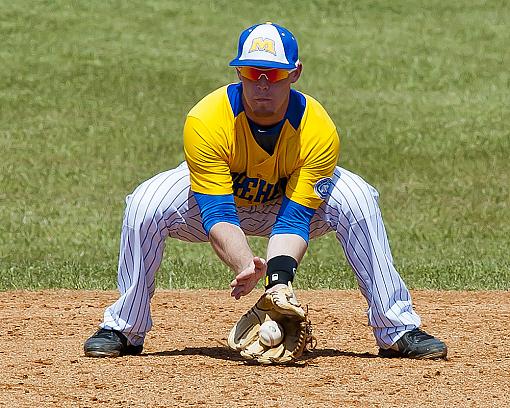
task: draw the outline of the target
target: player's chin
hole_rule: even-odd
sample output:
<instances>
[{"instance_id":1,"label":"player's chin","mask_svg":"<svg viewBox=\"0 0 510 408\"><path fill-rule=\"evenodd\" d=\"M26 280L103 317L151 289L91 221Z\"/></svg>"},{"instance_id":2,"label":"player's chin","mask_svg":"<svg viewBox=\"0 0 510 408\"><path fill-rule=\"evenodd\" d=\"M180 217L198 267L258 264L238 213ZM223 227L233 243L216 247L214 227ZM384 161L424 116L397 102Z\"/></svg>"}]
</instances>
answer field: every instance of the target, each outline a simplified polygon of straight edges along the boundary
<instances>
[{"instance_id":1,"label":"player's chin","mask_svg":"<svg viewBox=\"0 0 510 408\"><path fill-rule=\"evenodd\" d=\"M261 104L254 109L253 108L253 113L258 117L270 117L274 115L276 110L269 106L264 106L264 104Z\"/></svg>"}]
</instances>

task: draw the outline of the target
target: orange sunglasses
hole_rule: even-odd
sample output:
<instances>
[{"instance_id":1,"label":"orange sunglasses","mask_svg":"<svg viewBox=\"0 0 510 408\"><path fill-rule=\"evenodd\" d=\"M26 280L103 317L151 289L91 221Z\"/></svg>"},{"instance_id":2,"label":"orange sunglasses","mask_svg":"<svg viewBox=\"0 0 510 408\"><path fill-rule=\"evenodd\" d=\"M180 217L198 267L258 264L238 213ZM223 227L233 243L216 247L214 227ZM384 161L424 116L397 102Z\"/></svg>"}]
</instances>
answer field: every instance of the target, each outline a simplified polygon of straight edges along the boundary
<instances>
[{"instance_id":1,"label":"orange sunglasses","mask_svg":"<svg viewBox=\"0 0 510 408\"><path fill-rule=\"evenodd\" d=\"M250 80L255 81L259 80L261 76L265 76L270 83L274 83L284 79L288 78L290 74L297 69L289 70L275 68L271 69L263 69L247 66L242 66L240 67L236 67L241 76Z\"/></svg>"}]
</instances>

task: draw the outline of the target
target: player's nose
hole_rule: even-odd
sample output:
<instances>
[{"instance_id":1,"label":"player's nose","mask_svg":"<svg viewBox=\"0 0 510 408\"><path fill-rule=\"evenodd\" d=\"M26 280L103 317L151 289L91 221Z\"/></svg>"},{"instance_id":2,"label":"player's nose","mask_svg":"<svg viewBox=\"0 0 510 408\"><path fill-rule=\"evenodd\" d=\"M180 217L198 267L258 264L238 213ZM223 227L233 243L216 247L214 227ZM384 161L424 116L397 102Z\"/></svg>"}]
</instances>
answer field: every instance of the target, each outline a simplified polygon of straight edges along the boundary
<instances>
[{"instance_id":1,"label":"player's nose","mask_svg":"<svg viewBox=\"0 0 510 408\"><path fill-rule=\"evenodd\" d=\"M265 90L269 89L270 85L270 83L267 77L263 74L262 74L257 81L257 87L261 90Z\"/></svg>"}]
</instances>

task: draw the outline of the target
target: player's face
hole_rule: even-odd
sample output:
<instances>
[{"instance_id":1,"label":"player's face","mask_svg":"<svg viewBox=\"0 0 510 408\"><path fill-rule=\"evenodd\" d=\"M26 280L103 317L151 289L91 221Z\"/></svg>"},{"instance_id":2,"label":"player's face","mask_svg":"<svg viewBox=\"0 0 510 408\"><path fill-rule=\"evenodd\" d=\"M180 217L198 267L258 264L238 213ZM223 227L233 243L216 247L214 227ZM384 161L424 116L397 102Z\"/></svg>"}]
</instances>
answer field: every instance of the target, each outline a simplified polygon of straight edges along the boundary
<instances>
[{"instance_id":1,"label":"player's face","mask_svg":"<svg viewBox=\"0 0 510 408\"><path fill-rule=\"evenodd\" d=\"M238 76L242 83L243 87L243 106L248 117L256 123L262 125L268 125L276 123L283 119L288 106L291 84L297 81L301 73L302 68L300 64L299 67L291 72L278 70L267 70L265 74L263 70L249 67L249 70L237 70Z\"/></svg>"}]
</instances>

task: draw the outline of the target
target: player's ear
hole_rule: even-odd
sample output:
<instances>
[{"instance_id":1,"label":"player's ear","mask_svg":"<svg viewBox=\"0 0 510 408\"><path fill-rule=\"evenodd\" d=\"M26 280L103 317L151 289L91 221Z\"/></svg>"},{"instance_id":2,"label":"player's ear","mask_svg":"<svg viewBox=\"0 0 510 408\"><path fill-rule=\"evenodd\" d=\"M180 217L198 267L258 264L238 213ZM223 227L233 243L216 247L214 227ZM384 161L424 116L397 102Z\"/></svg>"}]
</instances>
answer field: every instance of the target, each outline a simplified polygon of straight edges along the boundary
<instances>
[{"instance_id":1,"label":"player's ear","mask_svg":"<svg viewBox=\"0 0 510 408\"><path fill-rule=\"evenodd\" d=\"M297 68L295 71L290 74L291 82L292 83L293 83L297 82L301 74L303 67L302 68L302 63L299 61L298 60Z\"/></svg>"}]
</instances>

